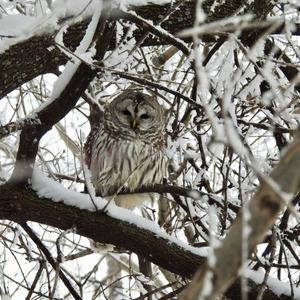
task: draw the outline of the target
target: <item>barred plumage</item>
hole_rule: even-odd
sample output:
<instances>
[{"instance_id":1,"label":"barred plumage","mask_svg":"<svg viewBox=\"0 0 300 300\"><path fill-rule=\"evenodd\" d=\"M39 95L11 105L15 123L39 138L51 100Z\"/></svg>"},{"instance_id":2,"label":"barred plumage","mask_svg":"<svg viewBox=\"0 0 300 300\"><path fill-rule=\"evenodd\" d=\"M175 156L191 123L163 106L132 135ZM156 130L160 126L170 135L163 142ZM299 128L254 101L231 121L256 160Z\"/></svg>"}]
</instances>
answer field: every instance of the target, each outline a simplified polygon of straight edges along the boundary
<instances>
[{"instance_id":1,"label":"barred plumage","mask_svg":"<svg viewBox=\"0 0 300 300\"><path fill-rule=\"evenodd\" d=\"M126 91L112 101L105 109L102 122L92 130L88 137L85 147L85 160L91 172L91 178L97 194L104 196L110 196L122 189L123 187L132 190L162 182L163 178L166 177L167 164L167 160L163 150L165 141L165 116L164 109L158 103L155 98L140 91L131 89Z\"/></svg>"}]
</instances>

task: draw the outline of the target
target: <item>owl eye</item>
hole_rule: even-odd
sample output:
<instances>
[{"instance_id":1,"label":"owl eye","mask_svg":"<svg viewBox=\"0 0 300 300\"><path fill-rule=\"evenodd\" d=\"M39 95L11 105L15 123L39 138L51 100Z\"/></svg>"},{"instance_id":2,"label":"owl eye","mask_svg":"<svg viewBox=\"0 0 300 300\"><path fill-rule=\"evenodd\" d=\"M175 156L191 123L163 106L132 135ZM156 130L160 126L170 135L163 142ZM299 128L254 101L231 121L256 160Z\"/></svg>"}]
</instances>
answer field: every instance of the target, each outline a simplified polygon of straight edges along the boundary
<instances>
[{"instance_id":1,"label":"owl eye","mask_svg":"<svg viewBox=\"0 0 300 300\"><path fill-rule=\"evenodd\" d=\"M130 111L126 109L127 110L123 110L122 113L126 116L130 116L131 115Z\"/></svg>"},{"instance_id":2,"label":"owl eye","mask_svg":"<svg viewBox=\"0 0 300 300\"><path fill-rule=\"evenodd\" d=\"M145 114L143 114L139 117L143 119L148 119L149 117L149 115Z\"/></svg>"}]
</instances>

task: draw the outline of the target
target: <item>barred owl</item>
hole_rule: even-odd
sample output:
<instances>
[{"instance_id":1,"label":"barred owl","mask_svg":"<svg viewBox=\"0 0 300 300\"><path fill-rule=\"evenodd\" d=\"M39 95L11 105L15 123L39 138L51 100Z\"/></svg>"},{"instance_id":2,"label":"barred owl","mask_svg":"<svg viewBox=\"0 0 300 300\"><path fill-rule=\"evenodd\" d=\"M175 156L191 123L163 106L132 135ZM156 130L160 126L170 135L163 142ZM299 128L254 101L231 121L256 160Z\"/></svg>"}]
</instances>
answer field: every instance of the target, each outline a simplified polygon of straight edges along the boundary
<instances>
[{"instance_id":1,"label":"barred owl","mask_svg":"<svg viewBox=\"0 0 300 300\"><path fill-rule=\"evenodd\" d=\"M150 186L161 182L166 175L167 165L167 160L163 151L165 142L165 115L163 107L159 104L155 98L138 90L129 89L118 96L109 104L105 108L102 120L91 130L84 148L85 152L85 162L90 170L91 174L91 181L95 188L96 194L105 197L113 195L124 188L132 191L143 186ZM135 196L131 195L116 203L120 206L131 208L143 201L140 196L138 201ZM124 199L129 202L131 203L124 203Z\"/></svg>"}]
</instances>

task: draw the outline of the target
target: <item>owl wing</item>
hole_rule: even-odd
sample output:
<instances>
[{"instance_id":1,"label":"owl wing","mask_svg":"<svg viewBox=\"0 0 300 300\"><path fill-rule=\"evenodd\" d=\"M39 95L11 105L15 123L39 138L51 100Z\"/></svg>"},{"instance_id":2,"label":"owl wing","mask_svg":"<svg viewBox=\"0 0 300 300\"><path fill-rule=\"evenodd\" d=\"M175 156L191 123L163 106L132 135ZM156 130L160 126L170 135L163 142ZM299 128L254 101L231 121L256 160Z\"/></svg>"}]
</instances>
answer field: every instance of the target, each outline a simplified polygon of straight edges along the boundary
<instances>
[{"instance_id":1,"label":"owl wing","mask_svg":"<svg viewBox=\"0 0 300 300\"><path fill-rule=\"evenodd\" d=\"M91 127L91 130L88 136L84 146L84 161L85 163L88 167L90 169L91 162L92 148L95 141L95 139L99 133L103 125L104 115L104 113L97 104L93 104L89 107L91 108L89 119Z\"/></svg>"},{"instance_id":2,"label":"owl wing","mask_svg":"<svg viewBox=\"0 0 300 300\"><path fill-rule=\"evenodd\" d=\"M93 145L95 141L95 139L101 130L101 126L99 123L98 125L93 127L90 132L84 145L84 161L88 168L90 169L91 162L92 152Z\"/></svg>"}]
</instances>

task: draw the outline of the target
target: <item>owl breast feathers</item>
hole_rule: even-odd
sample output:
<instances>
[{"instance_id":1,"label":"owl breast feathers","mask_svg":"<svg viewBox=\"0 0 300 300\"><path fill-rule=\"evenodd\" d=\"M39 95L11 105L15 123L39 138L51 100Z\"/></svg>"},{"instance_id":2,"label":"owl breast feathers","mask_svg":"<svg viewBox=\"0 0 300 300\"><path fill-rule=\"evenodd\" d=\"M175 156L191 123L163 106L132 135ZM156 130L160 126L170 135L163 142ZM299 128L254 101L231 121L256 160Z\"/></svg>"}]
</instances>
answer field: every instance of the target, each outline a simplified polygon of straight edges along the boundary
<instances>
[{"instance_id":1,"label":"owl breast feathers","mask_svg":"<svg viewBox=\"0 0 300 300\"><path fill-rule=\"evenodd\" d=\"M131 190L160 183L166 175L167 165L167 159L164 153L165 135L165 115L163 107L159 105L155 98L140 91L136 90L127 90L113 100L106 108L103 115L103 118L98 125L91 130L84 148L85 152L85 161L91 172L91 179L96 191L97 195L106 196L110 196L124 188Z\"/></svg>"}]
</instances>

